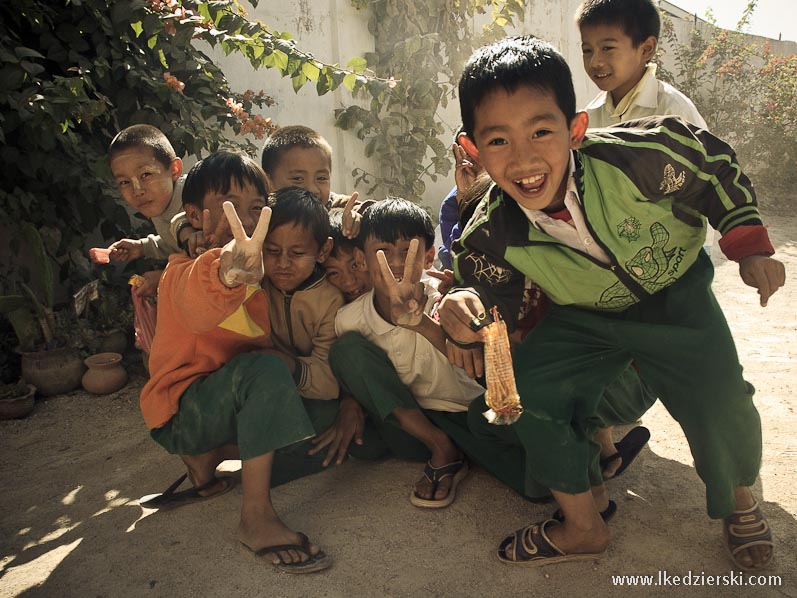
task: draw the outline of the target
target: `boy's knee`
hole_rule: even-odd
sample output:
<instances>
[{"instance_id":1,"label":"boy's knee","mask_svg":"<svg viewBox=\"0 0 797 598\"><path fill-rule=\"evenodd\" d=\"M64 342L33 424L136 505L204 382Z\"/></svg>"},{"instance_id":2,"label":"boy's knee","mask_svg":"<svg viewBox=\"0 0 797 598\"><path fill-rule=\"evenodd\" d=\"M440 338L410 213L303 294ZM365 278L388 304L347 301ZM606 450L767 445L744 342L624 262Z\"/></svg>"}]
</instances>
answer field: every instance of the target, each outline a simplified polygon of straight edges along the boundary
<instances>
[{"instance_id":1,"label":"boy's knee","mask_svg":"<svg viewBox=\"0 0 797 598\"><path fill-rule=\"evenodd\" d=\"M345 367L350 368L363 364L362 356L372 351L374 345L358 332L346 332L336 340L330 349L329 356L329 363L334 372L340 371L340 369Z\"/></svg>"},{"instance_id":2,"label":"boy's knee","mask_svg":"<svg viewBox=\"0 0 797 598\"><path fill-rule=\"evenodd\" d=\"M295 390L295 384L291 373L286 363L277 356L251 352L237 355L228 363L228 367L234 368L234 376L242 385L255 384L267 384L266 388L278 388L285 384Z\"/></svg>"}]
</instances>

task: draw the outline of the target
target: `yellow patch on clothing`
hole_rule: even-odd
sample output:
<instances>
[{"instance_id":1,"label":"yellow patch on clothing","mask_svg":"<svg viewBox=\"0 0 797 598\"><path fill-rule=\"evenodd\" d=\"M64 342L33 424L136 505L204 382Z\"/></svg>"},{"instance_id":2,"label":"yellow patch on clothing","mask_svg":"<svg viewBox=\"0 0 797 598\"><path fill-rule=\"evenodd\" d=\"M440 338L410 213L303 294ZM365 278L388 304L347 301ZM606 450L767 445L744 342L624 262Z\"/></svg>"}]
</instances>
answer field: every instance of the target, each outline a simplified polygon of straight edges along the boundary
<instances>
[{"instance_id":1,"label":"yellow patch on clothing","mask_svg":"<svg viewBox=\"0 0 797 598\"><path fill-rule=\"evenodd\" d=\"M252 296L259 291L261 291L260 287L247 286L245 299L238 308L219 325L219 327L246 337L251 338L267 335L269 333L255 322L247 308L247 303Z\"/></svg>"}]
</instances>

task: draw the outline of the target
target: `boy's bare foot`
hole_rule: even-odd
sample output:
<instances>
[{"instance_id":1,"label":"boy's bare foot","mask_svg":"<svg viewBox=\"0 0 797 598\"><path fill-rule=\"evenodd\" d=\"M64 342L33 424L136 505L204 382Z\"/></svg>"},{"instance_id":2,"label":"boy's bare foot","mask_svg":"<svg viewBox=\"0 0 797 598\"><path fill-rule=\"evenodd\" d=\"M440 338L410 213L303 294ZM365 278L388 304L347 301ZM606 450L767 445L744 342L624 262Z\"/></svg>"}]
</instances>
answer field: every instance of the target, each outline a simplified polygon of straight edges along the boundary
<instances>
[{"instance_id":1,"label":"boy's bare foot","mask_svg":"<svg viewBox=\"0 0 797 598\"><path fill-rule=\"evenodd\" d=\"M738 487L735 492L736 498L736 511L724 520L724 533L733 561L741 568L747 570L757 570L765 567L772 560L774 547L768 522L759 509L758 504L749 487Z\"/></svg>"}]
</instances>

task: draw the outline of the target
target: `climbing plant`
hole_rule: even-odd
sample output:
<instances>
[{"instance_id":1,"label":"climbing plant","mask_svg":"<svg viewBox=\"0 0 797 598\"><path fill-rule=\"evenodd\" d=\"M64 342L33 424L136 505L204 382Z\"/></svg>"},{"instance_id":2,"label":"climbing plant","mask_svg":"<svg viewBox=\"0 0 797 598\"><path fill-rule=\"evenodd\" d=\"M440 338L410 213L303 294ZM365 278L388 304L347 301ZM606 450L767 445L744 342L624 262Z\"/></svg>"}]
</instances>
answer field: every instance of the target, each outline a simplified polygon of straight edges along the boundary
<instances>
[{"instance_id":1,"label":"climbing plant","mask_svg":"<svg viewBox=\"0 0 797 598\"><path fill-rule=\"evenodd\" d=\"M376 169L357 168L352 172L356 184L363 183L370 186L368 194L397 195L420 202L426 187L426 178L436 181L438 176L448 176L451 166L450 145L440 140L439 135L453 139L453 128L444 126L438 111L455 97L455 90L464 62L475 47L506 35L505 28L524 17L522 0L351 0L354 7L370 11L369 30L375 40L375 52L365 54L365 59L376 74L384 79L394 78L397 83L394 88L369 86L370 97L364 106L354 104L336 111L336 126L354 132L365 144L365 155L375 159ZM487 24L477 28L473 22L482 15Z\"/></svg>"},{"instance_id":2,"label":"climbing plant","mask_svg":"<svg viewBox=\"0 0 797 598\"><path fill-rule=\"evenodd\" d=\"M11 254L19 252L18 223L29 222L39 231L63 281L68 281L72 291L90 278L85 254L87 238L90 234L109 240L132 235L149 223L133 217L114 199L106 158L107 145L118 130L134 123L150 123L162 129L180 154L204 155L226 144L254 154L257 148L253 141L267 133L273 123L261 112L274 102L265 91L231 89L222 71L201 48L200 41L246 57L254 69L275 68L297 88L313 83L320 95L341 85L351 90L366 89L376 95L389 84L368 74L363 59L355 58L350 69L324 63L300 49L287 33L273 31L260 22L250 21L238 0L4 0L0 5L0 148L0 228L5 242L11 236ZM12 263L0 264L3 288L26 274Z\"/></svg>"}]
</instances>

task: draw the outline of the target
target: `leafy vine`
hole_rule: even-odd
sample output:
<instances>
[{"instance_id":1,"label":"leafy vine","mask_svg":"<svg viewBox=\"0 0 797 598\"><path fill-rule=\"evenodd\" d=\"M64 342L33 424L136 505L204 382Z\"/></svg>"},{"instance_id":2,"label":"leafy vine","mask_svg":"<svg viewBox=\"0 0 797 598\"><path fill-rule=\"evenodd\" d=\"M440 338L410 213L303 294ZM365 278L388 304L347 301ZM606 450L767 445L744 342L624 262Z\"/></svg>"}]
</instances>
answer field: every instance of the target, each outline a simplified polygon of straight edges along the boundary
<instances>
[{"instance_id":1,"label":"leafy vine","mask_svg":"<svg viewBox=\"0 0 797 598\"><path fill-rule=\"evenodd\" d=\"M336 125L345 130L352 130L365 144L365 155L376 159L376 173L359 167L354 170L355 184L369 184L368 194L397 195L420 202L426 188L426 178L434 181L449 174L452 163L448 145L437 137L448 132L437 112L455 97L456 83L465 61L475 47L506 35L505 27L524 17L522 0L356 0L351 1L356 8L370 10L369 30L375 39L375 52L366 54L367 64L382 78L394 77L398 82L394 89L368 87L371 97L368 107L353 105L336 111ZM474 31L474 19L489 12L489 22L478 31Z\"/></svg>"}]
</instances>

